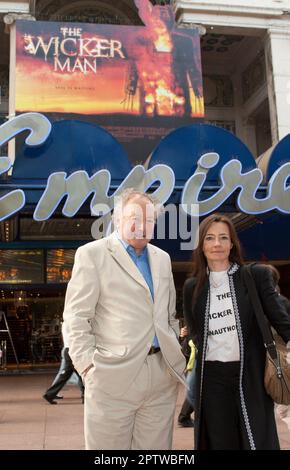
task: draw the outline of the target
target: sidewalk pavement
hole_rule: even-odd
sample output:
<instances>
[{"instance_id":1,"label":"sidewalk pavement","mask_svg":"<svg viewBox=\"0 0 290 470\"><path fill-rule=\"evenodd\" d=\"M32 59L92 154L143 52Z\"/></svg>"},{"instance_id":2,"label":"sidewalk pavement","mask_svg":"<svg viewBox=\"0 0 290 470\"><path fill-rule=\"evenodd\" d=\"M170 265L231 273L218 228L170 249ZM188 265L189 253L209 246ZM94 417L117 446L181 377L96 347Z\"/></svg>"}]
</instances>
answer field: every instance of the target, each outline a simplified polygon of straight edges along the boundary
<instances>
[{"instance_id":1,"label":"sidewalk pavement","mask_svg":"<svg viewBox=\"0 0 290 470\"><path fill-rule=\"evenodd\" d=\"M84 450L83 427L83 406L81 402L79 387L73 385L66 385L62 390L63 400L59 400L58 405L51 405L42 399L42 395L51 383L55 375L49 374L39 375L0 376L1 387L0 398L0 450ZM173 450L191 450L193 446L193 428L182 428L177 425L177 417L184 398L184 387L180 387L176 411ZM281 448L290 450L290 408L279 406L277 410L277 422Z\"/></svg>"}]
</instances>

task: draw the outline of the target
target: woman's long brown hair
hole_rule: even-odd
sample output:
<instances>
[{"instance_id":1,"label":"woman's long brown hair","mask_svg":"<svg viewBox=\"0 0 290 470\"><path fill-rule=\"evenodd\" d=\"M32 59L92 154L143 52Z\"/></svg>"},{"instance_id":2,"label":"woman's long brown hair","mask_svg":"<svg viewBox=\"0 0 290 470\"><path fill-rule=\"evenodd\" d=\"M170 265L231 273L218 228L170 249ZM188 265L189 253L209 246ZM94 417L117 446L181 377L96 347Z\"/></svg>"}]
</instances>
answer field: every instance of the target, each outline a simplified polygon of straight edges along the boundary
<instances>
[{"instance_id":1,"label":"woman's long brown hair","mask_svg":"<svg viewBox=\"0 0 290 470\"><path fill-rule=\"evenodd\" d=\"M233 223L227 216L216 213L214 213L204 219L199 226L199 242L197 247L193 253L193 259L194 265L193 274L196 279L196 286L194 290L193 301L193 307L208 277L207 270L207 261L203 251L204 239L211 225L216 222L220 222L224 223L228 226L231 240L233 245L230 252L229 259L230 263L236 263L242 266L244 263L241 251L241 247L236 230Z\"/></svg>"}]
</instances>

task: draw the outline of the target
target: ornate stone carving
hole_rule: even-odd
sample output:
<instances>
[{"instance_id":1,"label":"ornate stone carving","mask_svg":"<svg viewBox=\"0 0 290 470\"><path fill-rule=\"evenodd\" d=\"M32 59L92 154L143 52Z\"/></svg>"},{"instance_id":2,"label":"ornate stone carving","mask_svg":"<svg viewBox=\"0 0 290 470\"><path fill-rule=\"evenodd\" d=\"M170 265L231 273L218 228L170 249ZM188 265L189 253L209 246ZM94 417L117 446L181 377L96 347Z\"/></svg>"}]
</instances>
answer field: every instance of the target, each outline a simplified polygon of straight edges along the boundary
<instances>
[{"instance_id":1,"label":"ornate stone carving","mask_svg":"<svg viewBox=\"0 0 290 470\"><path fill-rule=\"evenodd\" d=\"M236 131L235 121L227 120L205 120L204 122L215 126L220 127L233 133L234 135Z\"/></svg>"},{"instance_id":2,"label":"ornate stone carving","mask_svg":"<svg viewBox=\"0 0 290 470\"><path fill-rule=\"evenodd\" d=\"M46 20L61 21L94 23L117 24L140 24L140 19L133 4L129 6L127 0L116 0L112 2L85 0L73 0L69 2L66 0L56 0L48 2L47 0L43 0L37 4L36 16L38 20Z\"/></svg>"},{"instance_id":3,"label":"ornate stone carving","mask_svg":"<svg viewBox=\"0 0 290 470\"><path fill-rule=\"evenodd\" d=\"M262 51L251 63L242 74L242 84L243 98L244 102L248 100L253 94L256 91L266 82L266 70L264 53Z\"/></svg>"},{"instance_id":4,"label":"ornate stone carving","mask_svg":"<svg viewBox=\"0 0 290 470\"><path fill-rule=\"evenodd\" d=\"M204 97L206 106L217 107L233 107L234 103L233 87L231 79L229 76L217 75L203 75L204 89Z\"/></svg>"}]
</instances>

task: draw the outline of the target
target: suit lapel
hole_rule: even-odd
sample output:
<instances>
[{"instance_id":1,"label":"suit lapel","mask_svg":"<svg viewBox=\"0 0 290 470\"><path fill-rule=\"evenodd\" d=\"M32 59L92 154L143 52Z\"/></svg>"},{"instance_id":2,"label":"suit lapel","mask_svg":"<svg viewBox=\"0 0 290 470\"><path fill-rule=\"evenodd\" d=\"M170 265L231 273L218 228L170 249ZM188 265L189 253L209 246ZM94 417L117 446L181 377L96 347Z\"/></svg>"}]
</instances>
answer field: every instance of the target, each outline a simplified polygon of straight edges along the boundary
<instances>
[{"instance_id":1,"label":"suit lapel","mask_svg":"<svg viewBox=\"0 0 290 470\"><path fill-rule=\"evenodd\" d=\"M117 237L115 232L108 237L107 243L108 249L115 260L120 266L123 270L127 272L132 278L150 292L150 290L144 278L139 270L129 255L120 241Z\"/></svg>"},{"instance_id":2,"label":"suit lapel","mask_svg":"<svg viewBox=\"0 0 290 470\"><path fill-rule=\"evenodd\" d=\"M148 252L149 264L150 266L153 283L154 294L154 298L157 293L159 285L160 273L160 258L158 255L157 251L153 245L149 244L147 246Z\"/></svg>"}]
</instances>

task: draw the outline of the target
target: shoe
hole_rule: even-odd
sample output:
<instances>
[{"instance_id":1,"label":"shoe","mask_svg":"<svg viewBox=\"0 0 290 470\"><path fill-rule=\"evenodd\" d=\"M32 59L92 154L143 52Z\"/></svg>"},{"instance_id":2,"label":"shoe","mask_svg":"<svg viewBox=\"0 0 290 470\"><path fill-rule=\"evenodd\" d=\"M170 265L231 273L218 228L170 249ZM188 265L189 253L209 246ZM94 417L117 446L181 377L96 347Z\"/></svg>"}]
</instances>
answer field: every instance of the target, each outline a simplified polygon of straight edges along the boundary
<instances>
[{"instance_id":1,"label":"shoe","mask_svg":"<svg viewBox=\"0 0 290 470\"><path fill-rule=\"evenodd\" d=\"M45 400L51 404L57 404L57 403L54 399L50 397L45 394L44 393L43 397Z\"/></svg>"},{"instance_id":2,"label":"shoe","mask_svg":"<svg viewBox=\"0 0 290 470\"><path fill-rule=\"evenodd\" d=\"M57 400L62 399L65 397L56 395L55 398Z\"/></svg>"},{"instance_id":3,"label":"shoe","mask_svg":"<svg viewBox=\"0 0 290 470\"><path fill-rule=\"evenodd\" d=\"M184 418L186 419L178 420L178 423L181 428L182 427L194 427L194 421L190 418Z\"/></svg>"}]
</instances>

